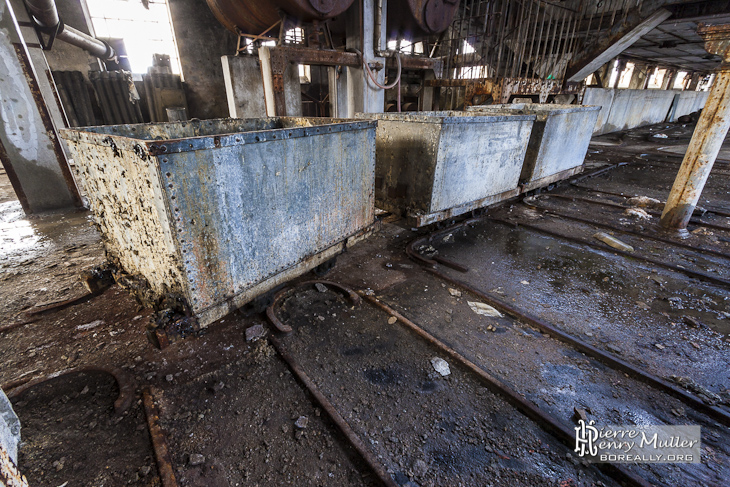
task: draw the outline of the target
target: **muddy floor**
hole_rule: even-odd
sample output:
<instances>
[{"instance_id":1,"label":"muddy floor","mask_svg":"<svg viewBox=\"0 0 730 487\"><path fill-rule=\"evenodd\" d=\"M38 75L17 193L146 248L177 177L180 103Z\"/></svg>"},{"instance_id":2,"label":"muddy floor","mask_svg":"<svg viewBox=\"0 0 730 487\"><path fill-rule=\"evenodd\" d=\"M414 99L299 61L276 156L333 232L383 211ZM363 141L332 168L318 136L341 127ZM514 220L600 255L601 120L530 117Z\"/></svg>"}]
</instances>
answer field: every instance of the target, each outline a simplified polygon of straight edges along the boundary
<instances>
[{"instance_id":1,"label":"muddy floor","mask_svg":"<svg viewBox=\"0 0 730 487\"><path fill-rule=\"evenodd\" d=\"M356 307L340 290L303 285L278 302L275 313L295 331L286 337L273 331L263 314L244 308L161 352L148 343L145 331L151 312L115 284L100 295L52 308L85 293L78 276L104 262L103 248L88 211L25 218L4 174L0 173L0 327L10 328L0 333L0 385L9 393L22 424L21 467L33 486L162 485L142 400L142 388L152 387L177 484L186 486L285 485L380 485L380 480L274 348L272 336L288 351L397 485L615 485L611 473L582 461L540 422L528 418L473 373L366 301ZM730 413L730 220L729 151L721 153L685 239L657 230L658 216L694 127L664 124L593 139L584 172L611 169L592 178L574 178L523 201L514 200L489 210L485 216L429 239L432 228L416 230L394 216L384 216L382 230L340 257L325 278L381 300L571 429L579 410L601 424L699 424L703 428L701 464L631 465L628 470L655 485L724 485L730 476L730 444L727 427L673 396L614 369L518 319L477 314L471 304L481 301L468 287L545 320L562 331L687 390L720 409ZM431 273L404 251L416 239L415 250L426 259L438 254L469 270L436 265L442 275L465 284L464 288ZM622 253L593 236L601 231L634 248ZM60 371L71 372L14 394L25 383ZM122 391L130 391L131 401L121 414L114 406ZM443 377L434 367L433 358L445 359L450 373ZM121 370L121 383L98 368Z\"/></svg>"}]
</instances>

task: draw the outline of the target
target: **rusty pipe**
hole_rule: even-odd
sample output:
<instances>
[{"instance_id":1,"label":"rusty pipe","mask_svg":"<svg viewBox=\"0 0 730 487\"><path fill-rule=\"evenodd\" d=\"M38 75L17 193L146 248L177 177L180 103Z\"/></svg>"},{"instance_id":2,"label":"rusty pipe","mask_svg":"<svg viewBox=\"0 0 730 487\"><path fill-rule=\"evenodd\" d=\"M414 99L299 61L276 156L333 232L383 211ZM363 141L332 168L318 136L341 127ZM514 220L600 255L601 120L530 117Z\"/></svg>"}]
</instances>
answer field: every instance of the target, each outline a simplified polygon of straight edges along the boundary
<instances>
[{"instance_id":1,"label":"rusty pipe","mask_svg":"<svg viewBox=\"0 0 730 487\"><path fill-rule=\"evenodd\" d=\"M106 42L86 34L72 27L65 25L61 20L56 7L54 0L24 0L27 6L33 21L40 30L48 33L55 34L55 38L76 46L103 60L111 60L116 58L116 53L112 47Z\"/></svg>"},{"instance_id":2,"label":"rusty pipe","mask_svg":"<svg viewBox=\"0 0 730 487\"><path fill-rule=\"evenodd\" d=\"M684 233L700 197L705 184L709 176L718 153L730 127L730 24L715 26L700 26L697 31L705 39L705 47L708 52L723 56L723 62L712 86L709 95L670 193L659 223L665 228L678 230Z\"/></svg>"}]
</instances>

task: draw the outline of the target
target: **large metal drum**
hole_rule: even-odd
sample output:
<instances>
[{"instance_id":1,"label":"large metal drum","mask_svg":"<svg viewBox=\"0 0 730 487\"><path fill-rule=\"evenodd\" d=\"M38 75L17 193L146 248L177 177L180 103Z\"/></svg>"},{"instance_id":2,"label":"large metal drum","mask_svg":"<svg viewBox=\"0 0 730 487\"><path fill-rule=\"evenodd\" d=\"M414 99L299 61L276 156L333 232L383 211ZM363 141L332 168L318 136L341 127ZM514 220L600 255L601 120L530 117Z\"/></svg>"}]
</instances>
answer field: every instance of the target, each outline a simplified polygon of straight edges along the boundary
<instances>
[{"instance_id":1,"label":"large metal drum","mask_svg":"<svg viewBox=\"0 0 730 487\"><path fill-rule=\"evenodd\" d=\"M275 24L280 18L279 9L291 16L306 21L327 19L339 15L349 8L353 0L207 0L208 5L218 20L228 29L236 33L237 29L244 33L259 34Z\"/></svg>"},{"instance_id":2,"label":"large metal drum","mask_svg":"<svg viewBox=\"0 0 730 487\"><path fill-rule=\"evenodd\" d=\"M387 26L389 39L402 38L413 40L425 34L436 34L445 31L451 23L458 9L460 0L389 0L387 4L388 21Z\"/></svg>"}]
</instances>

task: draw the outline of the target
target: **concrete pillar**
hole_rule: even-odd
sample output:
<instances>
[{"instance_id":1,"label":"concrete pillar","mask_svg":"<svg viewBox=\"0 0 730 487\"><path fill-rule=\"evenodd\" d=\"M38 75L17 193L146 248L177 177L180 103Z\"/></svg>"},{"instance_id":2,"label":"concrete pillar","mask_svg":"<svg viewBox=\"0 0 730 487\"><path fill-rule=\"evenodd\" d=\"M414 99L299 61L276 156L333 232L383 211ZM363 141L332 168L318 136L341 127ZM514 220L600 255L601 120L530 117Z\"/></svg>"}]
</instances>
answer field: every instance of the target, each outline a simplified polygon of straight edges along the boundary
<instances>
[{"instance_id":1,"label":"concrete pillar","mask_svg":"<svg viewBox=\"0 0 730 487\"><path fill-rule=\"evenodd\" d=\"M702 78L702 77L699 73L693 72L690 78L690 80L687 86L686 90L691 91L696 91L698 85Z\"/></svg>"},{"instance_id":2,"label":"concrete pillar","mask_svg":"<svg viewBox=\"0 0 730 487\"><path fill-rule=\"evenodd\" d=\"M10 8L6 0L0 0L0 159L24 210L29 213L82 206L82 202L63 150L53 126L49 111L44 102L37 76L32 66L27 50L18 33L18 27L11 14Z\"/></svg>"},{"instance_id":3,"label":"concrete pillar","mask_svg":"<svg viewBox=\"0 0 730 487\"><path fill-rule=\"evenodd\" d=\"M233 118L258 118L267 116L263 82L259 57L247 55L239 56L222 56L221 60L222 64L228 104L229 116Z\"/></svg>"},{"instance_id":4,"label":"concrete pillar","mask_svg":"<svg viewBox=\"0 0 730 487\"><path fill-rule=\"evenodd\" d=\"M677 71L673 69L668 69L665 73L664 80L663 78L661 89L666 90L672 89L677 75Z\"/></svg>"},{"instance_id":5,"label":"concrete pillar","mask_svg":"<svg viewBox=\"0 0 730 487\"><path fill-rule=\"evenodd\" d=\"M618 59L616 68L617 70L617 75L613 83L611 83L612 69L609 68L606 75L607 79L605 87L608 88L616 88L619 84L624 71L626 70L627 65L627 61L624 59ZM610 62L609 66L613 65Z\"/></svg>"},{"instance_id":6,"label":"concrete pillar","mask_svg":"<svg viewBox=\"0 0 730 487\"><path fill-rule=\"evenodd\" d=\"M347 70L343 67L328 67L328 80L330 107L330 113L332 117L339 118L347 118L348 114L347 103Z\"/></svg>"},{"instance_id":7,"label":"concrete pillar","mask_svg":"<svg viewBox=\"0 0 730 487\"><path fill-rule=\"evenodd\" d=\"M655 68L654 66L636 64L629 84L629 89L645 89L649 79L651 75Z\"/></svg>"},{"instance_id":8,"label":"concrete pillar","mask_svg":"<svg viewBox=\"0 0 730 487\"><path fill-rule=\"evenodd\" d=\"M363 2L356 2L346 13L346 48L351 49L357 49L361 51L366 62L371 63L379 63L385 67L385 58L377 57L376 48L374 44L375 36L375 19L378 0L363 0ZM348 118L354 117L355 112L374 113L384 112L384 91L374 85L363 68L347 67L347 104ZM374 73L379 83L384 85L385 79L385 68ZM380 35L380 45L385 47L385 22L381 22ZM385 0L382 0L383 12L387 11Z\"/></svg>"},{"instance_id":9,"label":"concrete pillar","mask_svg":"<svg viewBox=\"0 0 730 487\"><path fill-rule=\"evenodd\" d=\"M301 88L298 64L290 62L282 51L269 47L259 47L258 52L263 82L267 116L302 116L302 105Z\"/></svg>"},{"instance_id":10,"label":"concrete pillar","mask_svg":"<svg viewBox=\"0 0 730 487\"><path fill-rule=\"evenodd\" d=\"M705 42L705 48L708 52L722 56L723 61L709 95L670 193L661 218L661 225L666 228L685 231L688 223L698 202L717 155L730 127L730 24L710 26L701 25L697 30Z\"/></svg>"}]
</instances>

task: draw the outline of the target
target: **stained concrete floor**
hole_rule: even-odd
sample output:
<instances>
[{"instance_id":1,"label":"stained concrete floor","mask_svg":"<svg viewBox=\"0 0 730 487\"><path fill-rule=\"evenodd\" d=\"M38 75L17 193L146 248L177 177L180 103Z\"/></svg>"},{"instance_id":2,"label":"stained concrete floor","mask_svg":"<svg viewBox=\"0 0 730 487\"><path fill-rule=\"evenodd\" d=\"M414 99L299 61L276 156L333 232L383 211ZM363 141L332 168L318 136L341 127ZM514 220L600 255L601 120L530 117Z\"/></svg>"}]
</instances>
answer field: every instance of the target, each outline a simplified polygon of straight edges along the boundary
<instances>
[{"instance_id":1,"label":"stained concrete floor","mask_svg":"<svg viewBox=\"0 0 730 487\"><path fill-rule=\"evenodd\" d=\"M287 350L398 485L615 485L606 472L579 460L566 446L491 390L475 374L368 302L355 306L332 287L319 291L310 284L295 288L275 309L281 320L295 329L285 338L270 331L264 316L244 308L161 352L148 345L144 331L151 312L116 285L90 300L44 312L44 307L83 294L79 273L104 262L103 247L86 211L26 218L0 173L0 325L29 322L0 334L0 385L11 386L61 370L86 366L119 367L133 390L134 402L121 417L113 413L118 389L112 377L102 372L74 373L40 384L12 399L23 426L20 462L32 485L161 485L141 402L142 387L152 386L179 485L379 485L377 478L277 352L270 341ZM722 410L730 411L730 292L730 192L728 160L718 160L700 204L709 211L692 223L686 240L657 231L652 204L630 213L629 196L665 199L693 127L672 123L596 138L588 154L586 172L614 165L614 169L592 178L566 183L523 202L515 200L489 210L484 217L427 239L431 229L415 231L396 218L385 217L381 231L343 255L325 278L378 298L570 428L577 408L602 424L700 424L703 428L702 464L631 465L628 470L655 485L723 485L730 476L730 436L727 427L674 397L610 367L518 318L476 315L469 303L484 301L477 292L538 317L593 346L693 392ZM416 247L426 259L436 254L468 268L466 273L438 265L444 277L432 274L404 253L408 243L421 238ZM631 255L619 254L592 236L602 230L635 247ZM442 378L430 364L433 357L447 358L452 374ZM256 341L245 341L245 329L261 323L268 335ZM450 277L472 288L456 287Z\"/></svg>"}]
</instances>

